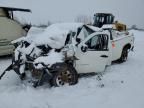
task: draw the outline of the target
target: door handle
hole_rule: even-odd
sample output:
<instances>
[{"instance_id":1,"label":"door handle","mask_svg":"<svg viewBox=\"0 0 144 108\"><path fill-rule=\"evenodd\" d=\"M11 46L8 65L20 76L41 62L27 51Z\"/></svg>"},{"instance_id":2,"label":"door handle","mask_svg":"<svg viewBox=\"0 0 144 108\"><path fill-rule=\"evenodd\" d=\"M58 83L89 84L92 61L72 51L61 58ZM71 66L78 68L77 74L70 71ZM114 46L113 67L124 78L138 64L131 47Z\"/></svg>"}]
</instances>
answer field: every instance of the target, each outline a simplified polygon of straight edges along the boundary
<instances>
[{"instance_id":1,"label":"door handle","mask_svg":"<svg viewBox=\"0 0 144 108\"><path fill-rule=\"evenodd\" d=\"M108 58L108 56L106 55L102 55L99 57Z\"/></svg>"}]
</instances>

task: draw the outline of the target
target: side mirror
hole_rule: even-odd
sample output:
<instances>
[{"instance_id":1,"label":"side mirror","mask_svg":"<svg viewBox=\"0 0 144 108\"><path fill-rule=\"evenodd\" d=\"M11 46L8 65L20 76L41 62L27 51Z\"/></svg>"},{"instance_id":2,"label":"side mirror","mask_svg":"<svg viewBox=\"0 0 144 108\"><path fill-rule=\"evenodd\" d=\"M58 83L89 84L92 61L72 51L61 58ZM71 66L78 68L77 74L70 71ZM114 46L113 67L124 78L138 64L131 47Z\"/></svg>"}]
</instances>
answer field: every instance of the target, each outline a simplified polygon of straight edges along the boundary
<instances>
[{"instance_id":1,"label":"side mirror","mask_svg":"<svg viewBox=\"0 0 144 108\"><path fill-rule=\"evenodd\" d=\"M78 42L78 45L81 41L81 39L80 38L76 38L76 42Z\"/></svg>"},{"instance_id":2,"label":"side mirror","mask_svg":"<svg viewBox=\"0 0 144 108\"><path fill-rule=\"evenodd\" d=\"M81 49L82 52L86 52L88 48L87 46L82 46Z\"/></svg>"}]
</instances>

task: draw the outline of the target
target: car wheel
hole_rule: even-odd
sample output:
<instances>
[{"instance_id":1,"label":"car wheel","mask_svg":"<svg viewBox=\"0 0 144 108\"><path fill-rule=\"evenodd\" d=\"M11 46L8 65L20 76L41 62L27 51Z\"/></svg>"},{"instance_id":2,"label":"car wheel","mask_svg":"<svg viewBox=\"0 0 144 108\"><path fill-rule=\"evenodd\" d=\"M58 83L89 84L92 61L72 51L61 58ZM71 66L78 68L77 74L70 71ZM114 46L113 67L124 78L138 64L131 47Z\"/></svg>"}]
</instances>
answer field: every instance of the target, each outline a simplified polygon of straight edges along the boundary
<instances>
[{"instance_id":1,"label":"car wheel","mask_svg":"<svg viewBox=\"0 0 144 108\"><path fill-rule=\"evenodd\" d=\"M61 66L61 67L57 72L53 73L53 77L51 83L52 86L58 87L66 85L73 85L77 83L78 81L78 76L76 71L74 67L72 66L66 65L65 65Z\"/></svg>"}]
</instances>

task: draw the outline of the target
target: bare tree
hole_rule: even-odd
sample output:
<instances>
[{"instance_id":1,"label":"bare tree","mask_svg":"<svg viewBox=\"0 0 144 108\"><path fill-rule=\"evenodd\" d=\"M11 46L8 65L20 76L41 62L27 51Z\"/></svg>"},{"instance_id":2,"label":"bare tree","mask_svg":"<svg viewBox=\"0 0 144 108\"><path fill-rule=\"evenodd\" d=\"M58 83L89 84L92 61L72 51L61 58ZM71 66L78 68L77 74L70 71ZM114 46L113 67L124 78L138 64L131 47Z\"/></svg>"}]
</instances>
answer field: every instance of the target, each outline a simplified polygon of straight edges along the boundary
<instances>
[{"instance_id":1,"label":"bare tree","mask_svg":"<svg viewBox=\"0 0 144 108\"><path fill-rule=\"evenodd\" d=\"M92 20L91 16L83 15L79 15L75 18L75 22L77 22L87 24L92 24Z\"/></svg>"}]
</instances>

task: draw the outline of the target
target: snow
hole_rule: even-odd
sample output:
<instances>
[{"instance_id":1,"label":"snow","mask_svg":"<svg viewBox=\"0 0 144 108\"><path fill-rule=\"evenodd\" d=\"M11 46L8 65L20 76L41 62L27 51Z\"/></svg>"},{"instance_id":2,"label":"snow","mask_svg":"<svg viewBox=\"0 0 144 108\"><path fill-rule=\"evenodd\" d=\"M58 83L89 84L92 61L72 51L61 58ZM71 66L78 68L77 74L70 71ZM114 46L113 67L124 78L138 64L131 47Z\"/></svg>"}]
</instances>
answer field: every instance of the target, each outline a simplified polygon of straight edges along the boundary
<instances>
[{"instance_id":1,"label":"snow","mask_svg":"<svg viewBox=\"0 0 144 108\"><path fill-rule=\"evenodd\" d=\"M95 31L102 31L102 28L99 28L94 26L86 25L86 26Z\"/></svg>"},{"instance_id":2,"label":"snow","mask_svg":"<svg viewBox=\"0 0 144 108\"><path fill-rule=\"evenodd\" d=\"M37 56L37 55L40 55L41 52L41 50L36 47L35 47L35 44L33 43L31 44L26 48L26 47L21 47L21 46L19 46L15 49L15 60L18 60L18 56L21 51L21 58L23 60L26 61L26 55L29 55L30 53L30 52L32 57L35 55ZM32 50L34 51L32 52ZM34 50L33 50L34 49ZM32 52L32 53L31 52Z\"/></svg>"},{"instance_id":3,"label":"snow","mask_svg":"<svg viewBox=\"0 0 144 108\"><path fill-rule=\"evenodd\" d=\"M25 108L144 108L144 88L143 84L144 80L144 52L143 48L144 44L144 32L136 31L129 31L134 33L135 37L135 45L134 52L130 52L129 55L128 61L124 63L120 64L112 64L112 66L107 67L104 73L101 78L102 78L102 80L98 80L97 76L87 78L83 78L79 79L79 83L77 85L71 86L67 86L54 88L50 88L46 85L35 89L36 88L30 87L32 86L22 84L17 75L12 71L8 72L4 78L0 81L0 108L20 108L18 107ZM0 72L1 74L5 68L11 63L11 57L0 57L0 68L1 68ZM104 87L100 86L104 83Z\"/></svg>"},{"instance_id":4,"label":"snow","mask_svg":"<svg viewBox=\"0 0 144 108\"><path fill-rule=\"evenodd\" d=\"M60 48L64 46L65 40L67 36L67 34L71 31L72 31L76 32L78 27L80 27L83 25L80 23L56 23L58 24L53 24L46 28L43 33L38 35L34 37L34 36L31 37L31 35L29 36L28 34L28 38L30 38L30 36L33 41L34 42L36 43L34 44L40 45L49 43L48 44L53 48Z\"/></svg>"},{"instance_id":5,"label":"snow","mask_svg":"<svg viewBox=\"0 0 144 108\"><path fill-rule=\"evenodd\" d=\"M116 35L114 35L113 38L114 41L123 39L124 38L133 36L133 33L129 33L129 31L127 35L127 31L123 31L125 32L114 32L118 34Z\"/></svg>"},{"instance_id":6,"label":"snow","mask_svg":"<svg viewBox=\"0 0 144 108\"><path fill-rule=\"evenodd\" d=\"M36 33L33 33L36 28L32 28L32 31L30 28L30 33L28 33L27 37L23 37L12 42L13 43L18 42L24 40L30 42L28 43L32 43L38 46L39 45L47 45L47 44L52 48L59 49L63 47L65 43L66 38L68 34L68 33L73 32L77 32L78 27L81 27L85 24L79 23L56 23L58 24L53 24L47 27L43 32L35 34Z\"/></svg>"},{"instance_id":7,"label":"snow","mask_svg":"<svg viewBox=\"0 0 144 108\"><path fill-rule=\"evenodd\" d=\"M21 37L17 39L12 41L11 43L13 44L19 42L23 41L24 39L25 41L25 37Z\"/></svg>"},{"instance_id":8,"label":"snow","mask_svg":"<svg viewBox=\"0 0 144 108\"><path fill-rule=\"evenodd\" d=\"M115 26L112 24L106 24L101 27L104 29L113 28Z\"/></svg>"},{"instance_id":9,"label":"snow","mask_svg":"<svg viewBox=\"0 0 144 108\"><path fill-rule=\"evenodd\" d=\"M43 34L39 34L42 36L37 36L34 41L36 45L47 44L47 42L50 47L59 49L63 47L65 43L66 38L69 32L70 33L72 31L76 32L78 27L80 27L83 25L80 23L60 23L56 24L53 24L45 29L45 30Z\"/></svg>"},{"instance_id":10,"label":"snow","mask_svg":"<svg viewBox=\"0 0 144 108\"><path fill-rule=\"evenodd\" d=\"M69 30L73 31L77 31L78 26L79 27L81 27L85 24L81 23L55 23L57 24L52 24L50 27L53 28L54 27L55 28L56 27L62 30L68 30L69 32ZM49 28L45 30L48 31L49 31L49 29Z\"/></svg>"},{"instance_id":11,"label":"snow","mask_svg":"<svg viewBox=\"0 0 144 108\"><path fill-rule=\"evenodd\" d=\"M40 33L44 32L44 28L37 27L33 27L33 25L28 32L28 35L34 34L32 35L42 34Z\"/></svg>"},{"instance_id":12,"label":"snow","mask_svg":"<svg viewBox=\"0 0 144 108\"><path fill-rule=\"evenodd\" d=\"M34 64L39 64L35 66L35 67L39 69L43 67L42 66L40 63L45 63L43 64L48 65L48 67L50 67L54 64L56 63L60 63L64 61L64 54L61 52L57 53L59 52L55 52L55 49L52 49L48 54L47 56L41 56L36 59L35 58Z\"/></svg>"}]
</instances>

